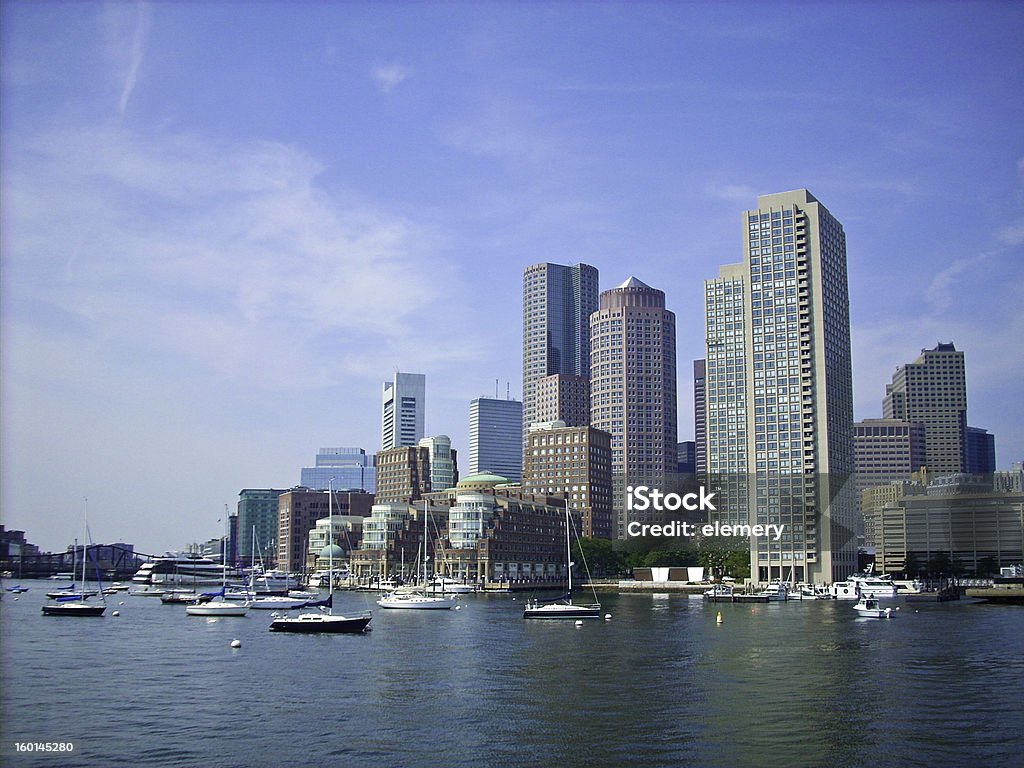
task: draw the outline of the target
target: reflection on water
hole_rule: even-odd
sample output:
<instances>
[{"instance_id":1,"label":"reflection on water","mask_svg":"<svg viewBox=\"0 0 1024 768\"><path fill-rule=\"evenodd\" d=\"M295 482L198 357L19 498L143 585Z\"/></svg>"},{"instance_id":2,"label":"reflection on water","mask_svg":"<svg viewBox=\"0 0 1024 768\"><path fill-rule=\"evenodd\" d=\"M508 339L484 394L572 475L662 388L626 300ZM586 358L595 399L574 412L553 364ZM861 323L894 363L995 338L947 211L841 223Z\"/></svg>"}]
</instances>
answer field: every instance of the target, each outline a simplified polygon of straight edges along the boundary
<instances>
[{"instance_id":1,"label":"reflection on water","mask_svg":"<svg viewBox=\"0 0 1024 768\"><path fill-rule=\"evenodd\" d=\"M1024 713L1018 686L1024 677L1021 608L961 604L923 605L886 620L859 620L846 603L808 601L786 604L711 604L674 594L601 595L611 621L530 622L521 620L521 602L504 595L466 597L459 612L376 612L372 632L361 636L307 637L268 633L269 615L208 622L156 601L127 597L119 617L65 619L40 616L41 582L17 602L6 595L1 606L4 764L49 765L52 760L9 753L12 740L76 741L77 752L65 765L200 765L274 766L297 763L385 765L731 766L762 765L1008 765L1017 760ZM364 610L363 595L336 595L339 609Z\"/></svg>"}]
</instances>

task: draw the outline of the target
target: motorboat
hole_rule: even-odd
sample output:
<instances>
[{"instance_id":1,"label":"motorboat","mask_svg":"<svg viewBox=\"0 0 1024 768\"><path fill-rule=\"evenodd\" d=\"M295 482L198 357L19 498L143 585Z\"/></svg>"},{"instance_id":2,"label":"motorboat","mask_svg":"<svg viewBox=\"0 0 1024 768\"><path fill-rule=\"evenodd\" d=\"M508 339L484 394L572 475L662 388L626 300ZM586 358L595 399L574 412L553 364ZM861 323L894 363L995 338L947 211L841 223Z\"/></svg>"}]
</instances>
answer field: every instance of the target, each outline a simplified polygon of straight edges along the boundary
<instances>
[{"instance_id":1,"label":"motorboat","mask_svg":"<svg viewBox=\"0 0 1024 768\"><path fill-rule=\"evenodd\" d=\"M789 590L786 584L779 582L771 584L763 590L757 593L757 596L765 598L770 602L781 601L785 601L789 599Z\"/></svg>"},{"instance_id":2,"label":"motorboat","mask_svg":"<svg viewBox=\"0 0 1024 768\"><path fill-rule=\"evenodd\" d=\"M861 617L871 618L890 618L893 610L891 607L882 608L877 598L869 596L862 596L858 602L852 607Z\"/></svg>"},{"instance_id":3,"label":"motorboat","mask_svg":"<svg viewBox=\"0 0 1024 768\"><path fill-rule=\"evenodd\" d=\"M132 581L137 584L153 585L170 588L175 586L188 587L213 585L222 583L229 571L235 571L210 558L194 553L166 553L166 554L143 563L133 576Z\"/></svg>"},{"instance_id":4,"label":"motorboat","mask_svg":"<svg viewBox=\"0 0 1024 768\"><path fill-rule=\"evenodd\" d=\"M889 574L882 576L874 575L870 568L867 572L850 576L848 580L853 582L858 586L860 595L879 598L894 598L897 594L897 588Z\"/></svg>"},{"instance_id":5,"label":"motorboat","mask_svg":"<svg viewBox=\"0 0 1024 768\"><path fill-rule=\"evenodd\" d=\"M703 593L703 598L711 602L732 602L734 597L734 589L732 585L724 584L716 584L711 589L707 590Z\"/></svg>"},{"instance_id":6,"label":"motorboat","mask_svg":"<svg viewBox=\"0 0 1024 768\"><path fill-rule=\"evenodd\" d=\"M856 600L860 598L859 584L851 580L832 583L829 587L830 594L833 599L842 600Z\"/></svg>"}]
</instances>

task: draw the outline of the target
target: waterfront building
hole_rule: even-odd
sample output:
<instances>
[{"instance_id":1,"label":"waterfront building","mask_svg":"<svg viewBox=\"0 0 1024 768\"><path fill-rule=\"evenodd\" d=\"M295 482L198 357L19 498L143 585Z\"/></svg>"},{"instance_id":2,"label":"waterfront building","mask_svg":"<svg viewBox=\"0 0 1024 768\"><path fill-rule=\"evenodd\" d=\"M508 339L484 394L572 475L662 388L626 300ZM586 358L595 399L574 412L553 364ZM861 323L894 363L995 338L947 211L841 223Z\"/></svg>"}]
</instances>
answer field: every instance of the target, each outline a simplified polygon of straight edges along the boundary
<instances>
[{"instance_id":1,"label":"waterfront building","mask_svg":"<svg viewBox=\"0 0 1024 768\"><path fill-rule=\"evenodd\" d=\"M306 559L309 533L316 525L317 520L327 517L332 510L340 515L368 516L374 501L374 495L359 491L334 491L333 502L329 502L327 491L304 488L294 488L281 493L278 499L278 531L275 567L292 572L300 572Z\"/></svg>"},{"instance_id":2,"label":"waterfront building","mask_svg":"<svg viewBox=\"0 0 1024 768\"><path fill-rule=\"evenodd\" d=\"M721 267L719 277L705 282L706 333L707 469L720 485L719 516L726 522L783 524L786 530L778 543L763 537L751 541L751 575L763 583L773 578L820 583L842 580L857 568L856 499L850 477L854 471L852 377L845 235L841 223L806 189L760 196L757 208L743 214L744 262Z\"/></svg>"},{"instance_id":3,"label":"waterfront building","mask_svg":"<svg viewBox=\"0 0 1024 768\"><path fill-rule=\"evenodd\" d=\"M908 495L924 495L927 489L925 484L916 480L900 480L890 482L884 485L874 485L866 487L860 493L860 507L863 518L864 530L864 542L866 547L876 548L878 544L882 522L882 511L886 504L893 503Z\"/></svg>"},{"instance_id":4,"label":"waterfront building","mask_svg":"<svg viewBox=\"0 0 1024 768\"><path fill-rule=\"evenodd\" d=\"M707 416L706 403L706 359L693 360L694 411L695 431L695 472L703 474L707 472L707 437L706 420Z\"/></svg>"},{"instance_id":5,"label":"waterfront building","mask_svg":"<svg viewBox=\"0 0 1024 768\"><path fill-rule=\"evenodd\" d=\"M565 583L565 502L562 498L530 494L507 483L507 479L490 473L465 477L456 487L456 502L450 509L448 523L449 547L442 552L446 570L457 579L470 583L511 582L531 582L545 584ZM580 523L578 515L572 515L578 531Z\"/></svg>"},{"instance_id":6,"label":"waterfront building","mask_svg":"<svg viewBox=\"0 0 1024 768\"><path fill-rule=\"evenodd\" d=\"M430 447L418 446L401 446L379 452L376 459L377 470L375 499L377 503L412 503L431 491Z\"/></svg>"},{"instance_id":7,"label":"waterfront building","mask_svg":"<svg viewBox=\"0 0 1024 768\"><path fill-rule=\"evenodd\" d=\"M559 495L566 499L571 510L579 513L582 519L582 536L611 539L613 535L611 448L611 435L601 430L586 426L567 426L558 421L549 423L532 425L527 441L522 482L523 493L553 497Z\"/></svg>"},{"instance_id":8,"label":"waterfront building","mask_svg":"<svg viewBox=\"0 0 1024 768\"><path fill-rule=\"evenodd\" d=\"M306 563L307 571L319 570L319 561L325 548L333 544L334 550L335 569L340 570L349 558L351 551L361 546L363 531L363 526L368 518L360 515L334 515L317 519L313 528L309 531L308 538Z\"/></svg>"},{"instance_id":9,"label":"waterfront building","mask_svg":"<svg viewBox=\"0 0 1024 768\"><path fill-rule=\"evenodd\" d=\"M254 551L262 555L265 563L275 550L279 531L278 521L279 499L284 490L272 489L242 489L237 504L237 532L235 554L231 561L247 567L253 564L253 555Z\"/></svg>"},{"instance_id":10,"label":"waterfront building","mask_svg":"<svg viewBox=\"0 0 1024 768\"><path fill-rule=\"evenodd\" d=\"M470 401L470 424L469 473L476 474L483 472L496 472L516 483L521 477L523 452L522 432L523 402L482 397Z\"/></svg>"},{"instance_id":11,"label":"waterfront building","mask_svg":"<svg viewBox=\"0 0 1024 768\"><path fill-rule=\"evenodd\" d=\"M554 374L538 379L535 383L535 423L546 423L561 421L567 426L589 426L590 416L590 376L562 374Z\"/></svg>"},{"instance_id":12,"label":"waterfront building","mask_svg":"<svg viewBox=\"0 0 1024 768\"><path fill-rule=\"evenodd\" d=\"M952 573L983 576L997 574L1000 567L1017 565L1024 561L1024 492L994 492L989 481L980 483L977 477L951 476L955 479L929 485L926 495L908 495L883 506L876 529L876 561L883 572L897 573L906 572L916 576L919 571L935 571L937 562L946 565Z\"/></svg>"},{"instance_id":13,"label":"waterfront building","mask_svg":"<svg viewBox=\"0 0 1024 768\"><path fill-rule=\"evenodd\" d=\"M397 447L415 445L425 434L425 374L420 374L396 372L392 381L383 382L382 401L382 451Z\"/></svg>"},{"instance_id":14,"label":"waterfront building","mask_svg":"<svg viewBox=\"0 0 1024 768\"><path fill-rule=\"evenodd\" d=\"M555 419L540 418L537 387L539 380L557 374L587 378L590 374L590 336L589 317L598 307L598 269L582 263L570 266L542 262L525 268L523 279L523 408L521 428L521 451L524 446L530 423ZM571 419L564 419L569 424Z\"/></svg>"},{"instance_id":15,"label":"waterfront building","mask_svg":"<svg viewBox=\"0 0 1024 768\"><path fill-rule=\"evenodd\" d=\"M422 557L427 556L427 573L441 572L443 568L442 557L445 534L448 528L448 506L422 502L417 504L399 503L375 504L363 525L363 538L361 547L351 553L351 567L353 574L362 581L394 578L404 582L419 579L423 571Z\"/></svg>"},{"instance_id":16,"label":"waterfront building","mask_svg":"<svg viewBox=\"0 0 1024 768\"><path fill-rule=\"evenodd\" d=\"M302 468L300 486L319 490L327 490L328 488L361 490L371 493L375 493L375 457L361 448L348 447L320 448L315 458L315 466Z\"/></svg>"},{"instance_id":17,"label":"waterfront building","mask_svg":"<svg viewBox=\"0 0 1024 768\"><path fill-rule=\"evenodd\" d=\"M883 417L922 424L925 429L925 464L931 473L940 475L964 472L967 466L967 394L964 353L955 349L954 343L940 343L933 349L922 349L921 354L915 361L898 367L886 389L883 405Z\"/></svg>"},{"instance_id":18,"label":"waterfront building","mask_svg":"<svg viewBox=\"0 0 1024 768\"><path fill-rule=\"evenodd\" d=\"M968 426L965 433L966 443L966 472L978 474L990 474L996 471L996 461L995 436L985 429Z\"/></svg>"},{"instance_id":19,"label":"waterfront building","mask_svg":"<svg viewBox=\"0 0 1024 768\"><path fill-rule=\"evenodd\" d=\"M591 315L591 426L611 434L612 470L616 478L613 489L613 505L616 518L616 538L625 538L626 520L624 486L641 482L657 487L664 484L666 476L677 472L677 420L675 334L675 314L665 309L665 293L647 285L634 276L617 287L600 293L599 310Z\"/></svg>"},{"instance_id":20,"label":"waterfront building","mask_svg":"<svg viewBox=\"0 0 1024 768\"><path fill-rule=\"evenodd\" d=\"M451 439L446 435L438 435L433 437L424 438L419 441L418 446L427 448L430 471L430 483L432 491L439 491L453 487L458 480L457 451L451 447Z\"/></svg>"}]
</instances>

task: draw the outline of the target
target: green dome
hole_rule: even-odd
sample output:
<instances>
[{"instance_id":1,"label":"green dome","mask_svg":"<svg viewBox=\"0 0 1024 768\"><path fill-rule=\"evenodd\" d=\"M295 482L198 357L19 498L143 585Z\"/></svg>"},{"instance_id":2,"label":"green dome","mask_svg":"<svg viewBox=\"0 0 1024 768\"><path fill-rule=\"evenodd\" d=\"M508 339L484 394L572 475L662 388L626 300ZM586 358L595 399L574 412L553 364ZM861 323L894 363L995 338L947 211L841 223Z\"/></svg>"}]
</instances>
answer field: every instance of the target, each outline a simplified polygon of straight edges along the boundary
<instances>
[{"instance_id":1,"label":"green dome","mask_svg":"<svg viewBox=\"0 0 1024 768\"><path fill-rule=\"evenodd\" d=\"M483 473L470 475L460 480L456 486L457 489L468 489L491 488L497 485L510 483L507 478L491 473Z\"/></svg>"},{"instance_id":2,"label":"green dome","mask_svg":"<svg viewBox=\"0 0 1024 768\"><path fill-rule=\"evenodd\" d=\"M344 551L339 545L334 544L323 547L318 554L318 559L325 560L330 560L333 556L333 559L340 559L344 558Z\"/></svg>"}]
</instances>

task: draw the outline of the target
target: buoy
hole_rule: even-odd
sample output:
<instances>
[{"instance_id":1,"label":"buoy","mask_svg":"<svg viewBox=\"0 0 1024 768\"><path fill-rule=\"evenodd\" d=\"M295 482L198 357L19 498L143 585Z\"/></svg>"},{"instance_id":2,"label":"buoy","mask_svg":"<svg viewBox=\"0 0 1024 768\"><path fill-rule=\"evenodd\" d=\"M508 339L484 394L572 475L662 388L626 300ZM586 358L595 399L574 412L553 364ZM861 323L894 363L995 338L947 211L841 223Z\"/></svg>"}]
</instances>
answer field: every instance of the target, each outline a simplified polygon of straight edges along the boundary
<instances>
[{"instance_id":1,"label":"buoy","mask_svg":"<svg viewBox=\"0 0 1024 768\"><path fill-rule=\"evenodd\" d=\"M230 647L235 648L240 648L241 646L241 641L238 639L233 639L230 644Z\"/></svg>"},{"instance_id":2,"label":"buoy","mask_svg":"<svg viewBox=\"0 0 1024 768\"><path fill-rule=\"evenodd\" d=\"M575 625L576 626L578 627L583 625L583 624L582 620L576 620Z\"/></svg>"},{"instance_id":3,"label":"buoy","mask_svg":"<svg viewBox=\"0 0 1024 768\"><path fill-rule=\"evenodd\" d=\"M461 606L457 605L455 606L455 610L461 610Z\"/></svg>"},{"instance_id":4,"label":"buoy","mask_svg":"<svg viewBox=\"0 0 1024 768\"><path fill-rule=\"evenodd\" d=\"M719 611L717 614L716 623L720 624L724 622L723 617L721 612Z\"/></svg>"},{"instance_id":5,"label":"buoy","mask_svg":"<svg viewBox=\"0 0 1024 768\"><path fill-rule=\"evenodd\" d=\"M19 597L16 596L14 599L15 601L19 600Z\"/></svg>"},{"instance_id":6,"label":"buoy","mask_svg":"<svg viewBox=\"0 0 1024 768\"><path fill-rule=\"evenodd\" d=\"M125 604L124 601L120 601L118 604L123 606Z\"/></svg>"},{"instance_id":7,"label":"buoy","mask_svg":"<svg viewBox=\"0 0 1024 768\"><path fill-rule=\"evenodd\" d=\"M112 616L116 617L120 615L120 612L115 610L114 612L113 610Z\"/></svg>"},{"instance_id":8,"label":"buoy","mask_svg":"<svg viewBox=\"0 0 1024 768\"><path fill-rule=\"evenodd\" d=\"M612 615L609 613L610 614L605 614L604 618L606 621L610 621L612 619Z\"/></svg>"},{"instance_id":9,"label":"buoy","mask_svg":"<svg viewBox=\"0 0 1024 768\"><path fill-rule=\"evenodd\" d=\"M207 619L207 623L210 624L215 623L219 620L216 618L212 618L212 617Z\"/></svg>"}]
</instances>

